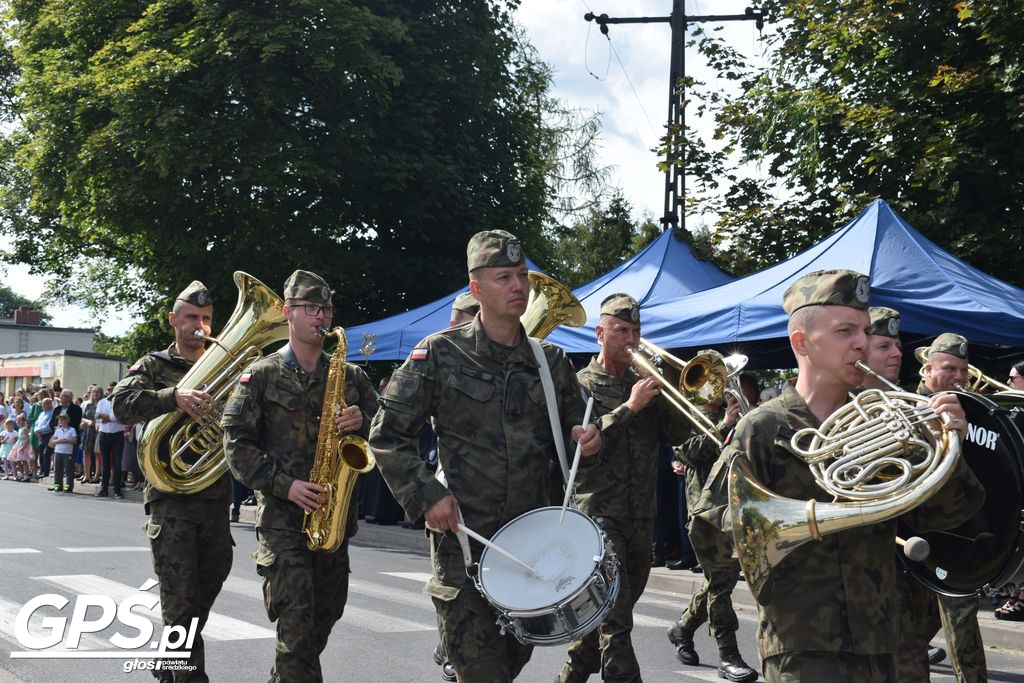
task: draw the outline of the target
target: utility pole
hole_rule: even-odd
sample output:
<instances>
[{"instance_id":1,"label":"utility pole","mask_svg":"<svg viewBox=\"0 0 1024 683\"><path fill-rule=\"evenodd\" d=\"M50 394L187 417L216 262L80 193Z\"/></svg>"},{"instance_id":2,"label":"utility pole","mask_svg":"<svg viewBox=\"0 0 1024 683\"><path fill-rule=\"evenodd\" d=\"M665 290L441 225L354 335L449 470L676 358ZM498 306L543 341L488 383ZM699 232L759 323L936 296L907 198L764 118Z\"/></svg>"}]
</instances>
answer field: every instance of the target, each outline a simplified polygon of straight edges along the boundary
<instances>
[{"instance_id":1,"label":"utility pole","mask_svg":"<svg viewBox=\"0 0 1024 683\"><path fill-rule=\"evenodd\" d=\"M761 9L747 7L744 14L726 15L705 15L689 16L685 14L684 0L673 0L672 15L665 17L637 17L613 18L603 13L599 15L589 12L584 15L584 20L597 22L602 34L608 36L608 24L653 23L669 23L672 31L669 89L668 124L670 128L675 124L681 132L685 122L683 78L685 74L685 40L686 28L689 23L723 22L730 21L754 21L759 31L764 27L765 15ZM661 220L664 230L676 227L685 228L685 169L681 162L683 145L681 141L669 145L666 157L667 164L664 214Z\"/></svg>"}]
</instances>

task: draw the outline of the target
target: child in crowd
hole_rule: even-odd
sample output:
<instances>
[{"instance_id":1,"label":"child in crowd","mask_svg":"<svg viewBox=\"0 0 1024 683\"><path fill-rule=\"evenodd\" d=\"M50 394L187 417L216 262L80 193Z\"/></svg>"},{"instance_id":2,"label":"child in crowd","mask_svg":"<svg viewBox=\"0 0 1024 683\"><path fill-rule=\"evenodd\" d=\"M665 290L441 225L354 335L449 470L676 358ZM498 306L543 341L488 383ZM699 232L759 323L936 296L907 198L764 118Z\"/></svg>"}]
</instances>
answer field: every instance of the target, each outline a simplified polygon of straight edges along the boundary
<instances>
[{"instance_id":1,"label":"child in crowd","mask_svg":"<svg viewBox=\"0 0 1024 683\"><path fill-rule=\"evenodd\" d=\"M31 437L24 413L16 417L16 425L18 432L17 440L9 458L14 460L16 468L16 481L26 482L31 480L30 473L30 468L34 460L34 456L31 441Z\"/></svg>"},{"instance_id":2,"label":"child in crowd","mask_svg":"<svg viewBox=\"0 0 1024 683\"><path fill-rule=\"evenodd\" d=\"M54 479L55 483L50 489L54 491L61 492L65 491L64 480L66 480L66 489L68 493L73 493L74 473L74 452L77 441L76 431L71 426L68 413L63 413L58 416L58 425L48 444L54 448Z\"/></svg>"},{"instance_id":3,"label":"child in crowd","mask_svg":"<svg viewBox=\"0 0 1024 683\"><path fill-rule=\"evenodd\" d=\"M18 434L15 428L15 419L7 418L4 422L4 428L0 435L0 468L3 474L2 479L9 480L14 469L14 463L9 458L18 439Z\"/></svg>"}]
</instances>

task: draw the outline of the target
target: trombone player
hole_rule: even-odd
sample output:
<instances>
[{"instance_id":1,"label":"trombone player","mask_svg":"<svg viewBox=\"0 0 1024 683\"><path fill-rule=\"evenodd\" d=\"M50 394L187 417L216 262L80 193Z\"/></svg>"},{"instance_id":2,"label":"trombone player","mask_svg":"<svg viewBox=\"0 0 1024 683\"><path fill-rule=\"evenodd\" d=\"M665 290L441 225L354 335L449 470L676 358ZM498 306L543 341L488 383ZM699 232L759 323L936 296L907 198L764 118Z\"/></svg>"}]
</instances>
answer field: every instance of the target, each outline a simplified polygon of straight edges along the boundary
<instances>
[{"instance_id":1,"label":"trombone player","mask_svg":"<svg viewBox=\"0 0 1024 683\"><path fill-rule=\"evenodd\" d=\"M895 565L893 559L895 520L837 532L799 546L773 567L771 592L760 595L758 641L763 673L768 682L833 680L852 681L896 680L893 654L896 648L894 623ZM795 384L785 386L782 395L739 420L734 436L721 457L731 460L745 459L756 477L775 494L791 499L829 502L830 496L819 486L807 464L792 451L791 438L799 428L816 427L848 401L848 393L863 382L863 373L855 364L867 358L870 286L868 276L849 270L821 270L800 278L785 291L782 304L789 318L789 339L800 371ZM922 506L903 515L921 529L952 526L968 517L980 504L984 492L961 462L951 480ZM955 395L943 394L928 399L934 412L951 416L947 429L966 430L964 415Z\"/></svg>"},{"instance_id":2,"label":"trombone player","mask_svg":"<svg viewBox=\"0 0 1024 683\"><path fill-rule=\"evenodd\" d=\"M233 547L228 516L231 499L231 480L226 471L213 485L191 494L170 494L159 491L147 480L144 494L145 510L151 516L144 527L150 540L155 572L160 582L160 600L164 624L188 627L192 618L199 618L198 629L187 664L192 670L152 670L160 681L207 681L202 629L232 565ZM178 409L193 419L200 419L212 409L212 399L206 392L195 389L177 389L178 384L189 369L206 352L203 337L211 334L213 308L209 290L200 281L194 281L177 296L167 320L176 338L166 350L152 352L139 359L112 391L110 398L117 420L127 424L149 420Z\"/></svg>"}]
</instances>

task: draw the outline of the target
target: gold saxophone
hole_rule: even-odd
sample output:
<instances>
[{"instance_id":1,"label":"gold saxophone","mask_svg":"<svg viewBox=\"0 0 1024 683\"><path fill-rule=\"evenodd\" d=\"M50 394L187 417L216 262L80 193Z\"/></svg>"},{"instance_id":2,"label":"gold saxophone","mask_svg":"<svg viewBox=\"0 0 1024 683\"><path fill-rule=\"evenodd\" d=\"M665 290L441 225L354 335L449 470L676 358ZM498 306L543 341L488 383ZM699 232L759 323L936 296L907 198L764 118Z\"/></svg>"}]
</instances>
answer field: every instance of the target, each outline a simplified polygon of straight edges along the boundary
<instances>
[{"instance_id":1,"label":"gold saxophone","mask_svg":"<svg viewBox=\"0 0 1024 683\"><path fill-rule=\"evenodd\" d=\"M375 460L365 439L354 435L340 436L335 426L335 420L346 406L344 397L346 370L347 340L344 329L340 326L329 331L321 327L321 333L325 338L332 335L338 337L338 345L330 360L315 457L309 480L325 488L325 502L317 510L304 514L303 531L308 537L307 546L312 551L334 552L344 540L349 506L357 476L374 468Z\"/></svg>"}]
</instances>

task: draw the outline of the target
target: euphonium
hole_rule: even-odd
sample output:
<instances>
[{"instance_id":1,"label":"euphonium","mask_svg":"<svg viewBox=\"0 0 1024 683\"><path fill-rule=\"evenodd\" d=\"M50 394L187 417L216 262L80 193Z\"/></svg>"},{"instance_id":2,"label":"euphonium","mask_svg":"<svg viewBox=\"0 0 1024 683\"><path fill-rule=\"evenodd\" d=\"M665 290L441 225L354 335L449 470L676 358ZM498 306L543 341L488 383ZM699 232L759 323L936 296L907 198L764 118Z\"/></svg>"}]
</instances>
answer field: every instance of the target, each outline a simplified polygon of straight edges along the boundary
<instances>
[{"instance_id":1,"label":"euphonium","mask_svg":"<svg viewBox=\"0 0 1024 683\"><path fill-rule=\"evenodd\" d=\"M337 336L338 345L330 360L314 462L309 481L324 487L325 503L311 513L305 513L302 530L308 536L307 547L315 551L334 552L344 540L349 507L357 476L374 468L375 460L365 439L355 435L339 436L334 422L345 407L345 390L347 339L343 327L337 327L332 330L321 329L323 336Z\"/></svg>"},{"instance_id":2,"label":"euphonium","mask_svg":"<svg viewBox=\"0 0 1024 683\"><path fill-rule=\"evenodd\" d=\"M987 393L990 391L1012 391L1011 387L985 374L975 366L968 364L968 371L969 381L966 387L958 385L956 389L976 393ZM924 375L924 366L928 361L928 347L919 347L915 349L915 358L921 365L919 372L923 378Z\"/></svg>"},{"instance_id":3,"label":"euphonium","mask_svg":"<svg viewBox=\"0 0 1024 683\"><path fill-rule=\"evenodd\" d=\"M794 434L790 443L792 452L806 462L820 488L843 502L823 503L790 499L778 496L757 480L745 458L734 458L729 468L729 511L738 558L753 595L762 605L770 601L770 577L775 568L795 548L826 535L893 519L921 505L951 478L960 455L959 433L934 427L935 414L925 403L925 397L904 391L889 383L895 390L866 389L829 416L818 429L802 429ZM889 382L860 362L858 368Z\"/></svg>"},{"instance_id":4,"label":"euphonium","mask_svg":"<svg viewBox=\"0 0 1024 683\"><path fill-rule=\"evenodd\" d=\"M581 304L569 289L549 276L530 270L529 277L531 287L527 309L520 318L528 337L544 338L560 325L566 325L570 327L579 327L586 323L586 314Z\"/></svg>"},{"instance_id":5,"label":"euphonium","mask_svg":"<svg viewBox=\"0 0 1024 683\"><path fill-rule=\"evenodd\" d=\"M161 492L176 494L192 494L207 488L220 478L227 469L220 420L224 402L243 369L259 358L269 345L287 339L287 322L282 313L283 301L260 281L244 272L235 271L234 281L239 291L237 304L229 320L216 338L205 337L212 343L178 383L177 389L203 389L213 398L211 411L198 422L179 409L150 420L147 424L139 445L139 463L149 482Z\"/></svg>"}]
</instances>

